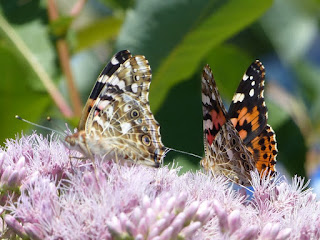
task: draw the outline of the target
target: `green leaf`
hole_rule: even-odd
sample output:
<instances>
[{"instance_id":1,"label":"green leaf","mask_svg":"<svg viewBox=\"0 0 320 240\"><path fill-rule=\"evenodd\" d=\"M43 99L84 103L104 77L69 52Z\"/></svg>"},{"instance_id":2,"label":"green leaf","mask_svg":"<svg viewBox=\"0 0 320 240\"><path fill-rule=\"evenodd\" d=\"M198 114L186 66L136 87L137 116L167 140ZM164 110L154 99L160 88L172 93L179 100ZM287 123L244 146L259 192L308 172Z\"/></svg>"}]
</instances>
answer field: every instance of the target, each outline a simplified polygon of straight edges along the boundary
<instances>
[{"instance_id":1,"label":"green leaf","mask_svg":"<svg viewBox=\"0 0 320 240\"><path fill-rule=\"evenodd\" d=\"M35 1L29 1L21 4L19 1L14 0L9 3L8 2L0 4L0 9L2 13L0 24L0 34L6 38L8 42L11 42L12 46L15 46L17 51L16 54L28 61L33 63L33 67L37 66L41 71L45 71L50 77L57 73L56 63L55 65L56 58L55 47L50 37L49 30L44 19L47 18L46 13L46 9L34 3ZM42 88L42 85L36 77L33 81L34 87Z\"/></svg>"},{"instance_id":2,"label":"green leaf","mask_svg":"<svg viewBox=\"0 0 320 240\"><path fill-rule=\"evenodd\" d=\"M266 103L268 110L268 124L272 126L272 128L276 129L281 127L285 122L290 120L290 115L276 103L272 101L266 101Z\"/></svg>"},{"instance_id":3,"label":"green leaf","mask_svg":"<svg viewBox=\"0 0 320 240\"><path fill-rule=\"evenodd\" d=\"M275 129L279 152L277 157L278 163L284 165L286 170L289 172L290 176L292 176L296 174L300 176L306 176L305 167L305 163L307 148L305 140L302 135L300 130L295 123L291 119L287 119L282 125Z\"/></svg>"},{"instance_id":4,"label":"green leaf","mask_svg":"<svg viewBox=\"0 0 320 240\"><path fill-rule=\"evenodd\" d=\"M101 0L99 1L103 3L107 6L109 6L113 8L127 9L133 6L135 2L135 0Z\"/></svg>"},{"instance_id":5,"label":"green leaf","mask_svg":"<svg viewBox=\"0 0 320 240\"><path fill-rule=\"evenodd\" d=\"M252 62L256 59L249 56L244 52L240 49L234 46L230 45L219 45L210 51L205 59L205 62L210 65L221 96L226 97L227 102L230 102L241 80L243 75Z\"/></svg>"},{"instance_id":6,"label":"green leaf","mask_svg":"<svg viewBox=\"0 0 320 240\"><path fill-rule=\"evenodd\" d=\"M320 107L319 109L320 103L320 83L319 79L320 69L319 67L307 62L303 61L299 61L294 64L294 70L297 75L300 87L298 92L303 96L305 101L307 101L307 106L310 106L309 111L309 115L312 119L313 123L320 125Z\"/></svg>"},{"instance_id":7,"label":"green leaf","mask_svg":"<svg viewBox=\"0 0 320 240\"><path fill-rule=\"evenodd\" d=\"M60 37L64 38L66 36L71 24L72 24L74 18L72 17L66 16L62 16L50 23L49 27L50 27L51 32L54 36L58 38Z\"/></svg>"},{"instance_id":8,"label":"green leaf","mask_svg":"<svg viewBox=\"0 0 320 240\"><path fill-rule=\"evenodd\" d=\"M20 59L15 55L13 50L11 50L7 47L0 46L0 65L1 79L0 92L2 100L0 103L0 107L3 113L0 119L0 145L4 142L6 138L13 138L17 133L21 133L22 129L28 129L32 126L15 119L15 115L17 114L31 121L35 121L38 120L44 110L48 106L49 100L47 94L34 90L32 86L30 86L28 79L35 77L31 69L26 67Z\"/></svg>"},{"instance_id":9,"label":"green leaf","mask_svg":"<svg viewBox=\"0 0 320 240\"><path fill-rule=\"evenodd\" d=\"M138 54L145 54L149 60L154 71L154 79L151 88L151 102L153 102L153 109L158 110L171 87L181 81L191 76L197 69L201 61L213 47L217 46L259 18L270 6L273 1L270 0L258 2L251 0L247 0L239 1L235 0L227 1L202 0L189 2L176 0L170 2L146 0L139 0L136 9L128 15L118 40L117 47L119 49L127 48Z\"/></svg>"},{"instance_id":10,"label":"green leaf","mask_svg":"<svg viewBox=\"0 0 320 240\"><path fill-rule=\"evenodd\" d=\"M76 31L76 35L77 45L75 51L80 51L89 48L95 44L111 38L116 36L118 33L120 29L122 22L122 20L114 17L109 17L102 19L95 22L84 28L83 28L77 32Z\"/></svg>"}]
</instances>

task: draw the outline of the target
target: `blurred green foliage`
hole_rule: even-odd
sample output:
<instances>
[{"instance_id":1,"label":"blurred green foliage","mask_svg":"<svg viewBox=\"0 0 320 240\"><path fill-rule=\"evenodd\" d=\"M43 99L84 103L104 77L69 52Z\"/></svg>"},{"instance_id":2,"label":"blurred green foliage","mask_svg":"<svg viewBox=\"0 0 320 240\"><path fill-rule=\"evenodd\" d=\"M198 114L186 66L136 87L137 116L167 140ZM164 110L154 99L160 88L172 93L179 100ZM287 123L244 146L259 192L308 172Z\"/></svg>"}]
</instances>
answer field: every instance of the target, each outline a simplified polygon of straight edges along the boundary
<instances>
[{"instance_id":1,"label":"blurred green foliage","mask_svg":"<svg viewBox=\"0 0 320 240\"><path fill-rule=\"evenodd\" d=\"M60 90L64 97L70 101L66 87L65 78L62 72L55 43L59 37L67 40L71 56L70 61L74 78L84 103L100 71L114 53L123 49L129 49L132 53L145 55L150 62L153 72L153 78L150 91L150 100L151 108L160 124L163 141L167 146L198 154L203 155L202 117L200 87L200 75L202 67L207 63L212 67L220 92L227 106L246 68L257 58L263 61L267 70L266 96L269 109L269 122L274 128L277 134L279 153L278 161L290 175L295 174L303 175L312 173L310 166L316 166L320 161L320 153L310 153L320 145L320 84L319 73L320 69L319 28L319 1L308 0L304 1L267 0L258 2L253 0L200 0L196 1L180 0L163 1L153 0L89 0L77 15L70 15L70 11L77 1L56 1L59 10L60 18L50 23L47 14L48 9L47 1L34 0L24 1L14 0L10 1L0 0L0 70L2 78L0 88L0 106L2 110L0 121L0 142L32 127L14 119L15 113L34 122L43 121L48 114L65 122L69 120L59 112L44 87L39 72L46 73ZM174 159L187 170L199 168L199 159L172 152L166 158L167 163ZM282 101L282 96L289 96L286 101ZM267 87L274 84L274 88Z\"/></svg>"}]
</instances>

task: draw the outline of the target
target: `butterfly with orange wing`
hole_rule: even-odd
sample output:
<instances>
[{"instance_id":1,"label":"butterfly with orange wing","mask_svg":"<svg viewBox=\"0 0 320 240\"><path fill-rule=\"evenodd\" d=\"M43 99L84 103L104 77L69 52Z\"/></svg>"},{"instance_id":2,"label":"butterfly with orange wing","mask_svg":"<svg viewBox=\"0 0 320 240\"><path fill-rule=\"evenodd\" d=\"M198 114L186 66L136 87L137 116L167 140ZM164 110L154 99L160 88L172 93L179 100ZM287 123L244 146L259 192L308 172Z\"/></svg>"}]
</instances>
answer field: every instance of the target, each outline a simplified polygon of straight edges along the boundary
<instances>
[{"instance_id":1,"label":"butterfly with orange wing","mask_svg":"<svg viewBox=\"0 0 320 240\"><path fill-rule=\"evenodd\" d=\"M243 77L233 98L228 113L223 104L219 93L210 66L206 65L203 70L202 77L202 90L203 124L205 156L201 161L201 164L204 169L215 174L222 174L229 178L235 183L246 186L250 185L251 176L249 172L256 169L261 173L273 175L275 171L276 157L278 151L274 131L267 123L268 114L263 94L264 90L265 71L264 67L260 61L256 60L247 70Z\"/></svg>"}]
</instances>

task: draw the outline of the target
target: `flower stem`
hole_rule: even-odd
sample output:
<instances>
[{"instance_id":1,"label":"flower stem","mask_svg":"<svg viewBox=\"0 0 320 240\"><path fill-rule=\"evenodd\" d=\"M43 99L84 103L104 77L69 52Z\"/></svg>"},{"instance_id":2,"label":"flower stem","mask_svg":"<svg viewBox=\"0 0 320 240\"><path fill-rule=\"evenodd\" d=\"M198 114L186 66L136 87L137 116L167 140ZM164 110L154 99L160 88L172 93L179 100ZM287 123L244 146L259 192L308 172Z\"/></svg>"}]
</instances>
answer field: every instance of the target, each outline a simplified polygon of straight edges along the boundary
<instances>
[{"instance_id":1,"label":"flower stem","mask_svg":"<svg viewBox=\"0 0 320 240\"><path fill-rule=\"evenodd\" d=\"M82 105L79 93L75 85L70 65L70 58L69 49L66 41L63 37L59 37L56 42L56 46L58 53L60 65L65 76L66 77L69 94L73 107L75 115L80 117L82 110ZM51 22L55 20L59 17L58 11L55 2L55 0L49 0L48 3L48 14L50 21Z\"/></svg>"}]
</instances>

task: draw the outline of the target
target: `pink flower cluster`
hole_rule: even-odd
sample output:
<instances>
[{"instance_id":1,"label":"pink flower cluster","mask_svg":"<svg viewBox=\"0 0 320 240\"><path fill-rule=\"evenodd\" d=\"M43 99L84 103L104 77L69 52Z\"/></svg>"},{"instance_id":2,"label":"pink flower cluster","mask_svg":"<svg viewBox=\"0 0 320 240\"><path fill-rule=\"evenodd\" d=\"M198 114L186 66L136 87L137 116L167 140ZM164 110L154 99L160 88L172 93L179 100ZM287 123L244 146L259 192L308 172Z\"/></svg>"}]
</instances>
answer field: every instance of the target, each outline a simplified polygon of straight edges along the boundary
<instances>
[{"instance_id":1,"label":"pink flower cluster","mask_svg":"<svg viewBox=\"0 0 320 240\"><path fill-rule=\"evenodd\" d=\"M35 134L14 140L8 140L5 147L0 152L0 200L2 221L1 238L13 238L17 236L28 239L149 239L157 240L180 239L320 239L320 204L303 179L294 176L291 185L283 178L278 177L274 180L261 180L257 173L252 173L253 194L250 198L244 190L234 190L227 179L221 176L214 177L208 176L202 172L179 174L180 167L167 166L157 169L141 166L119 166L111 162L106 162L96 159L95 169L90 161L75 159L81 155L66 149L61 141L52 136L48 139Z\"/></svg>"}]
</instances>

